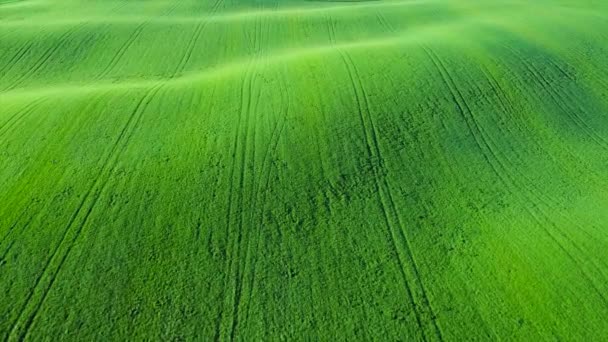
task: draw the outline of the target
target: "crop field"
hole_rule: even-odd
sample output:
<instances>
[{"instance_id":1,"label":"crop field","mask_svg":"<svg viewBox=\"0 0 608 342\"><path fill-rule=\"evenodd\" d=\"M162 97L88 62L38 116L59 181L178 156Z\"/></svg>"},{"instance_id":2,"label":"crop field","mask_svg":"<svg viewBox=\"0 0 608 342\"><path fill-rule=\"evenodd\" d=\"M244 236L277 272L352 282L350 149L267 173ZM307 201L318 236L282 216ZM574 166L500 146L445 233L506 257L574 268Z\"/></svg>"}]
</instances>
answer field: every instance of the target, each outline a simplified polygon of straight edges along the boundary
<instances>
[{"instance_id":1,"label":"crop field","mask_svg":"<svg viewBox=\"0 0 608 342\"><path fill-rule=\"evenodd\" d=\"M454 0L145 0L0 0L0 339L11 341L218 340L263 341L286 340L357 341L576 340L597 342L608 335L608 2L589 0L492 1Z\"/></svg>"}]
</instances>

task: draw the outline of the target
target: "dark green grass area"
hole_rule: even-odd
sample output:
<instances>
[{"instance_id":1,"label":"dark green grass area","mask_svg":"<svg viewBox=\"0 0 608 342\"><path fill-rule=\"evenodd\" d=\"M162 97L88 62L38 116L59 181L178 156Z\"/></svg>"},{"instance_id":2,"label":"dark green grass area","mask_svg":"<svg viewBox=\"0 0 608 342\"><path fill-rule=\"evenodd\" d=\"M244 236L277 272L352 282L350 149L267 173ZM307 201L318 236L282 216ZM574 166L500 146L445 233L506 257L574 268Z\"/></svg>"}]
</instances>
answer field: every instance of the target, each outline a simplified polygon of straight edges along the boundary
<instances>
[{"instance_id":1,"label":"dark green grass area","mask_svg":"<svg viewBox=\"0 0 608 342\"><path fill-rule=\"evenodd\" d=\"M8 340L421 340L599 340L608 335L608 153L608 6L592 1L493 2L410 0L372 1L82 1L26 0L0 3L0 338Z\"/></svg>"}]
</instances>

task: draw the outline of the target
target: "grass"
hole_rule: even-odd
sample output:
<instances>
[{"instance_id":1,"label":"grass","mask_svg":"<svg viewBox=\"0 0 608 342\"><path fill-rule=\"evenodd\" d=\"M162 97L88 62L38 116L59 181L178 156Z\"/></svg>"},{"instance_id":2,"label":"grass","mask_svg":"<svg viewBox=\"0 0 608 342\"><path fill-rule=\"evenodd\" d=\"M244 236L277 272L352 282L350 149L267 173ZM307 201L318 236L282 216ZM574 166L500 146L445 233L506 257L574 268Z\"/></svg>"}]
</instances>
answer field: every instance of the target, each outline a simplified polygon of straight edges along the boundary
<instances>
[{"instance_id":1,"label":"grass","mask_svg":"<svg viewBox=\"0 0 608 342\"><path fill-rule=\"evenodd\" d=\"M9 340L369 340L599 340L608 335L608 192L608 68L608 6L599 1L473 1L393 0L371 1L145 1L20 0L0 2L0 337Z\"/></svg>"}]
</instances>

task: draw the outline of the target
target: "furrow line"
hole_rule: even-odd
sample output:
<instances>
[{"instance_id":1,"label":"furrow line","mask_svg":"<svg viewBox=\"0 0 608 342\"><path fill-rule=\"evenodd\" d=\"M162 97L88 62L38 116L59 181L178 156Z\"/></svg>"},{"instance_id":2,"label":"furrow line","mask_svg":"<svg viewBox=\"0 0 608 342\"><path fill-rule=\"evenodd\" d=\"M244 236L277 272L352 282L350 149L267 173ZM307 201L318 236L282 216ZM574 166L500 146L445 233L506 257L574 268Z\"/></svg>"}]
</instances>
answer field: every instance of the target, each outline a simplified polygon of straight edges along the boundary
<instances>
[{"instance_id":1,"label":"furrow line","mask_svg":"<svg viewBox=\"0 0 608 342\"><path fill-rule=\"evenodd\" d=\"M113 57L108 64L104 69L95 79L102 79L106 77L115 67L123 57L128 49L132 46L137 39L138 39L147 23L148 22L144 22L137 26L133 33L129 37L125 43L120 47L118 51Z\"/></svg>"},{"instance_id":2,"label":"furrow line","mask_svg":"<svg viewBox=\"0 0 608 342\"><path fill-rule=\"evenodd\" d=\"M581 117L577 112L584 109L580 105L580 103L575 99L571 97L571 101L578 104L578 109L574 107L563 99L551 85L547 79L540 73L537 73L540 77L541 82L544 82L549 93L555 103L557 103L561 110L569 116L575 123L578 126L599 145L605 148L608 148L608 143L605 138L596 133L595 130L587 124L585 119L581 118Z\"/></svg>"},{"instance_id":3,"label":"furrow line","mask_svg":"<svg viewBox=\"0 0 608 342\"><path fill-rule=\"evenodd\" d=\"M504 91L496 78L484 65L479 68L481 68L489 82L493 84L496 94L503 109L506 114L510 112L519 131L530 137L532 141L539 151L544 151L544 154L549 157L554 165L565 171L568 171L557 159L554 154L540 143L538 139L535 139L537 133L530 130L529 126L521 123L520 121L527 119L523 117L515 117L514 114L518 113L513 106L513 101L506 98L507 92ZM582 165L591 173L595 175L596 180L605 183L605 180L601 179L595 170L591 169L588 165L566 146L564 145L564 151L568 153L569 157L578 161L580 165ZM533 92L539 96L538 90Z\"/></svg>"},{"instance_id":4,"label":"furrow line","mask_svg":"<svg viewBox=\"0 0 608 342\"><path fill-rule=\"evenodd\" d=\"M17 218L13 224L9 227L7 231L1 239L0 237L0 245L4 243L4 241L6 241L14 229L19 223L24 216L27 210L23 210L19 216Z\"/></svg>"},{"instance_id":5,"label":"furrow line","mask_svg":"<svg viewBox=\"0 0 608 342\"><path fill-rule=\"evenodd\" d=\"M472 112L465 102L462 106L459 102L457 105L467 123L470 131L474 134L477 144L485 159L496 175L504 185L505 189L509 189L513 186L520 189L518 185L514 183L501 160L491 148L483 133L476 122L472 117ZM442 73L445 73L444 78L448 84L454 95L454 100L458 102L463 101L463 97L457 89L455 91L456 86L453 80L449 75L440 59L432 52L429 49L428 52ZM552 240L562 248L563 246L560 241L543 226L542 227ZM487 149L492 157L490 159L483 151ZM467 115L473 123L468 123ZM498 165L498 169L492 161L493 159ZM502 172L499 171L499 168L504 170L504 177ZM523 193L523 188L522 191L518 191L517 193ZM466 107L467 112L462 111ZM510 193L515 194L513 191L509 190ZM473 127L477 128L474 130L471 128ZM482 148L483 145L486 149Z\"/></svg>"},{"instance_id":6,"label":"furrow line","mask_svg":"<svg viewBox=\"0 0 608 342\"><path fill-rule=\"evenodd\" d=\"M28 296L18 317L10 331L8 339L12 336L17 340L22 340L26 339L32 325L57 278L66 260L85 226L88 222L91 213L110 180L112 172L140 120L147 105L157 92L161 89L162 85L158 85L150 90L139 102L107 155L97 176L72 215L57 245L34 284L33 288ZM53 271L49 271L55 258L59 261ZM33 303L33 296L39 292L39 300ZM24 324L20 324L21 317L26 316ZM42 282L49 272L48 281ZM61 252L62 247L67 243L65 251ZM84 213L83 219L77 219Z\"/></svg>"},{"instance_id":7,"label":"furrow line","mask_svg":"<svg viewBox=\"0 0 608 342\"><path fill-rule=\"evenodd\" d=\"M255 242L255 256L251 264L251 277L249 285L248 304L244 319L248 322L250 315L251 303L256 282L256 267L258 259L261 237L261 232L264 222L264 215L267 205L268 190L270 187L270 181L273 169L272 165L271 156L275 156L289 113L290 104L288 88L283 86L282 96L286 95L287 99L284 106L285 108L283 115L275 125L271 134L267 148L262 161L260 182L257 187L255 202L252 208L257 208L258 201L261 200L261 204L259 212L259 220L256 228L257 234ZM253 214L251 222L256 221Z\"/></svg>"},{"instance_id":8,"label":"furrow line","mask_svg":"<svg viewBox=\"0 0 608 342\"><path fill-rule=\"evenodd\" d=\"M384 26L387 31L391 33L395 33L396 32L394 28L387 20L383 14L379 11L377 13L377 18L381 25Z\"/></svg>"},{"instance_id":9,"label":"furrow line","mask_svg":"<svg viewBox=\"0 0 608 342\"><path fill-rule=\"evenodd\" d=\"M403 242L409 264L414 274L414 281L421 291L423 305L430 311L431 315L430 319L434 333L439 341L443 341L443 334L436 321L436 314L427 293L428 292L421 277L418 265L415 258L410 240L407 235L405 228L402 222L395 204L393 195L386 176L378 177L379 182L381 179L380 187L388 199L384 204L393 217L393 221L397 223L398 232ZM366 91L357 68L348 55L347 56L355 74L355 79L357 80L365 106L365 111L371 128L370 132L375 151L380 163L380 168L385 168L382 152L378 139L379 133L371 113L369 98Z\"/></svg>"},{"instance_id":10,"label":"furrow line","mask_svg":"<svg viewBox=\"0 0 608 342\"><path fill-rule=\"evenodd\" d=\"M2 90L4 91L9 91L17 87L25 80L29 77L36 74L55 53L64 47L64 46L68 41L69 37L79 30L87 24L86 22L80 24L73 27L65 32L60 36L59 41L50 48L35 62L33 67L29 69L25 72L12 83L7 87Z\"/></svg>"},{"instance_id":11,"label":"furrow line","mask_svg":"<svg viewBox=\"0 0 608 342\"><path fill-rule=\"evenodd\" d=\"M405 287L406 293L415 316L416 322L420 329L423 340L428 341L427 332L423 325L421 315L417 307L413 291L405 270L407 265L402 255L403 253L397 241L401 241L390 219L386 208L385 199L385 190L379 181L381 176L376 165L374 165L374 161L379 158L377 144L370 136L370 131L366 122L366 110L362 98L362 92L359 85L355 79L355 71L352 61L347 54L339 49L340 55L346 67L350 82L354 92L355 101L357 105L359 117L365 138L367 155L372 163L371 167L374 175L374 185L382 211L384 223L389 235L393 252L397 257L398 267Z\"/></svg>"},{"instance_id":12,"label":"furrow line","mask_svg":"<svg viewBox=\"0 0 608 342\"><path fill-rule=\"evenodd\" d=\"M395 204L393 195L386 176L382 176L382 184L388 199L388 208L392 211L392 215L396 218L396 222L402 238L407 256L414 274L415 281L420 289L422 296L423 305L427 307L431 314L431 321L434 332L439 341L443 341L443 334L441 329L436 322L436 314L427 293L428 292L420 274L419 268L415 258L410 240L407 235L405 227L402 222ZM371 128L371 134L373 141L374 147L381 163L380 167L385 168L382 152L378 139L379 133L376 125L371 114L369 99L356 65L350 60L352 66L355 72L356 79L358 80L359 85L365 105L366 112Z\"/></svg>"},{"instance_id":13,"label":"furrow line","mask_svg":"<svg viewBox=\"0 0 608 342\"><path fill-rule=\"evenodd\" d=\"M262 44L264 36L264 26L266 26L266 34L268 34L269 25L264 25L264 21L261 16L256 19L256 25L254 45L254 54L251 64L251 75L249 83L249 96L248 105L246 113L248 118L246 133L246 142L250 141L249 134L251 129L253 141L245 144L253 149L251 155L252 161L252 174L255 167L255 157L256 129L258 120L256 119L257 108L261 94L261 89L259 86L257 97L253 97L255 93L256 70L256 66L261 65L259 60L262 53ZM243 248L245 251L244 264L242 268L240 263L237 264L237 276L239 280L235 298L232 324L230 337L231 341L235 339L240 319L241 302L242 294L245 283L245 277L244 273L249 262L250 258L249 251L250 253L249 243L250 244L251 229L260 229L250 225L246 232L245 247L240 246L241 242L239 240L239 256L238 261L244 258L240 258ZM239 231L241 235L245 227L245 220L247 213L245 209L244 196L244 192L240 199L241 217ZM246 185L247 158L250 154L244 149L242 159L243 165L242 170L243 172L241 180L242 184L241 189L245 189ZM255 193L256 181L256 177L252 177L250 193L252 197ZM250 217L253 217L254 208L249 203ZM252 108L252 101L257 98L255 104ZM251 225L253 221L247 222ZM253 124L249 121L253 120ZM249 202L251 204L251 197Z\"/></svg>"},{"instance_id":14,"label":"furrow line","mask_svg":"<svg viewBox=\"0 0 608 342\"><path fill-rule=\"evenodd\" d=\"M495 175L505 184L503 177L491 161L490 158L486 152L486 148L490 154L495 158L493 151L490 150L486 143L479 135L478 127L475 122L472 121L470 110L466 104L462 102L463 100L462 94L456 89L456 85L442 63L431 49L425 46L421 46L438 71L443 81L448 88L453 101L456 106L458 112L467 126L468 131L472 134L477 147L480 151L482 156Z\"/></svg>"},{"instance_id":15,"label":"furrow line","mask_svg":"<svg viewBox=\"0 0 608 342\"><path fill-rule=\"evenodd\" d=\"M21 221L29 211L29 209L31 205L31 200L29 204L27 204L26 209L21 212L15 221L9 228L2 238L0 240L0 245L4 244ZM0 260L4 259L8 253L12 244L15 240L13 239L10 246L5 249L5 250L0 257ZM33 220L34 216L30 216L26 222L23 226L24 227L28 226L31 222ZM25 228L21 228L22 231Z\"/></svg>"},{"instance_id":16,"label":"furrow line","mask_svg":"<svg viewBox=\"0 0 608 342\"><path fill-rule=\"evenodd\" d=\"M243 249L247 252L251 227L245 233L247 236L243 243L242 239L245 222L244 221L247 213L244 200L245 194L247 170L248 149L249 145L255 145L255 139L251 143L250 132L253 129L252 133L255 138L255 124L256 120L254 110L260 101L256 101L255 107L252 104L254 99L256 75L256 67L261 50L263 35L263 20L259 16L256 21L256 27L254 45L254 55L252 59L249 72L250 72L247 104L245 110L244 115L246 115L245 138L245 148L242 149L240 183L241 195L239 198L239 207L241 211L240 219L238 225L238 233L236 267L236 277L233 306L232 310L233 314L231 323L230 336L231 341L235 340L239 319L240 304L244 283L244 271L240 262ZM245 254L245 262L249 256ZM255 120L253 126L251 120ZM245 247L241 246L244 242ZM255 154L255 147L253 152Z\"/></svg>"},{"instance_id":17,"label":"furrow line","mask_svg":"<svg viewBox=\"0 0 608 342\"><path fill-rule=\"evenodd\" d=\"M47 261L41 272L37 277L34 283L33 289L31 290L21 308L17 317L10 330L7 340L11 340L11 336L17 335L18 337L13 340L23 340L28 327L31 314L27 314L25 329L20 327L19 321L20 321L27 310L33 297L41 284L45 274L46 273L66 238L70 229L76 220L78 215L84 206L94 186L94 183L89 189L77 207L76 211L72 215L65 230L56 247ZM37 305L35 305L34 313L37 311Z\"/></svg>"},{"instance_id":18,"label":"furrow line","mask_svg":"<svg viewBox=\"0 0 608 342\"><path fill-rule=\"evenodd\" d=\"M234 303L230 304L231 297L227 295L228 289L226 288L232 287L232 298L236 300L236 295L238 284L231 285L231 278L238 282L236 274L233 278L234 263L236 262L235 254L238 254L238 237L233 244L231 230L234 220L236 220L236 226L239 227L238 210L243 208L238 208L238 195L235 189L235 179L238 178L236 182L237 186L242 190L241 179L243 175L243 164L240 160L244 150L245 143L241 142L242 138L243 132L247 132L248 113L251 99L251 93L252 64L250 59L247 65L240 91L241 106L237 121L232 152L232 163L228 195L226 230L226 245L233 247L226 251L224 268L226 268L224 282L224 302L220 310L216 324L214 340L217 341L229 339L224 334L223 323L226 318L229 314L233 322L236 309L235 311ZM233 216L233 210L237 210L236 219ZM232 321L230 324L230 335L232 332ZM234 311L227 313L229 307ZM241 168L237 176L237 167Z\"/></svg>"},{"instance_id":19,"label":"furrow line","mask_svg":"<svg viewBox=\"0 0 608 342\"><path fill-rule=\"evenodd\" d=\"M34 41L29 41L25 45L18 50L16 54L14 54L12 58L4 64L4 66L0 71L0 75L7 75L9 70L11 70L13 66L17 65L24 56L31 50L34 45Z\"/></svg>"},{"instance_id":20,"label":"furrow line","mask_svg":"<svg viewBox=\"0 0 608 342\"><path fill-rule=\"evenodd\" d=\"M174 4L165 11L161 16L169 16L181 5L182 1L174 1Z\"/></svg>"},{"instance_id":21,"label":"furrow line","mask_svg":"<svg viewBox=\"0 0 608 342\"><path fill-rule=\"evenodd\" d=\"M192 37L188 43L185 55L183 56L178 65L171 78L175 78L179 73L183 72L190 61L197 43L202 33L211 20L218 9L223 0L217 0L214 4L208 18L198 24Z\"/></svg>"},{"instance_id":22,"label":"furrow line","mask_svg":"<svg viewBox=\"0 0 608 342\"><path fill-rule=\"evenodd\" d=\"M450 174L453 179L462 184L466 183L466 180L462 179L462 175L454 170L454 165L458 164L459 160L455 159L451 161L445 157L446 151L442 149L434 143L431 148L434 150L437 155L443 157L438 159L445 170ZM487 333L492 333L496 339L498 336L494 330L479 310L479 308L473 307L478 319L482 324ZM427 154L429 152L422 149L422 143L416 134L412 136L415 141L414 146L417 147L421 155ZM446 132L450 131L446 124L445 120L439 120L440 127ZM440 71L433 59L429 56L427 51L424 51L426 53L433 65L435 72ZM394 88L401 85L395 83L389 78L388 80ZM414 173L413 168L408 164L407 166L413 176ZM428 207L425 202L423 208L428 211ZM429 70L428 74L432 74L432 70ZM439 326L438 325L439 332L442 333ZM424 50L424 46L422 46L423 50ZM444 83L445 79L443 79Z\"/></svg>"},{"instance_id":23,"label":"furrow line","mask_svg":"<svg viewBox=\"0 0 608 342\"><path fill-rule=\"evenodd\" d=\"M526 206L526 209L530 215L534 218L538 225L556 244L561 251L576 265L584 265L586 264L585 260L580 260L582 259L573 255L558 239L550 230L546 228L542 221ZM593 289L602 301L605 307L608 308L608 299L604 293L604 291L598 288L593 279L583 267L579 267L579 271L586 281ZM561 233L560 235L572 244L574 242L564 236L563 232L560 232L559 228L550 218L548 214L541 210L536 206L536 210L544 217L546 222L550 224L555 230Z\"/></svg>"},{"instance_id":24,"label":"furrow line","mask_svg":"<svg viewBox=\"0 0 608 342\"><path fill-rule=\"evenodd\" d=\"M250 145L255 145L255 140L252 141L250 131L255 129L251 122L252 115L251 104L253 100L254 82L255 77L252 76L249 83L250 87L248 103L249 107L245 114L247 116L244 141L245 146L242 150L241 163L241 173L239 178L241 193L239 197L239 203L240 215L238 223L238 236L236 254L237 252L235 271L236 278L233 307L233 315L231 323L230 340L234 341L239 321L240 303L244 285L244 267L241 266L241 260L244 259L246 263L249 256L247 255L249 243L249 237L251 233L251 229L245 229L245 216L247 216L247 209L252 210L254 208L246 204L245 200L247 185L248 164L247 162L249 154L248 152ZM253 166L251 171L253 174Z\"/></svg>"},{"instance_id":25,"label":"furrow line","mask_svg":"<svg viewBox=\"0 0 608 342\"><path fill-rule=\"evenodd\" d=\"M96 76L96 79L102 79L108 76L108 75L118 64L123 58L126 53L137 40L138 40L146 26L151 23L151 18L138 25L118 51L112 58L108 64L98 76ZM159 16L161 17L170 15L180 4L180 1L175 1L175 3L166 11Z\"/></svg>"},{"instance_id":26,"label":"furrow line","mask_svg":"<svg viewBox=\"0 0 608 342\"><path fill-rule=\"evenodd\" d=\"M496 153L492 152L493 159L497 162L499 167L503 172L508 182L503 178L503 181L507 189L515 188L521 190L516 192L508 191L511 193L523 197L528 203L534 203L533 199L525 194L528 193L533 196L543 204L550 208L551 206L546 200L543 195L537 194L530 189L527 189L524 184L516 181L515 177L511 177L507 167ZM535 207L552 225L563 239L568 242L581 254L585 254L580 247L550 220L549 216L537 206ZM542 223L541 226L546 233L566 254L572 261L578 264L579 262L565 247L554 234L549 231ZM476 123L479 132L484 143L488 148L488 150L493 151L492 146L494 143L489 135L485 133ZM586 279L591 283L608 307L608 302L605 297L597 288L593 283L592 279L583 268L581 271ZM519 173L519 175L522 179L526 180L528 184L533 184L526 175ZM603 274L593 260L589 260L598 273ZM532 214L529 208L525 208ZM472 112L468 113L472 116ZM467 105L467 109L470 110Z\"/></svg>"},{"instance_id":27,"label":"furrow line","mask_svg":"<svg viewBox=\"0 0 608 342\"><path fill-rule=\"evenodd\" d=\"M21 341L26 338L33 323L57 278L57 277L86 225L94 208L104 192L111 179L110 178L114 171L117 164L129 141L140 122L144 112L151 99L159 92L163 85L158 85L150 90L143 98L130 118L128 124L134 123L130 126L128 131L123 130L112 150L109 155L110 158L106 160L104 167L109 166L106 170L105 175L101 173L99 177L95 180L94 188L98 188L98 191L90 192L93 196L84 216L77 228L72 239L68 245L66 251L61 258L59 264L44 291L42 297L33 313L26 322L25 330L20 338ZM123 142L119 141L124 137ZM77 210L81 211L82 207ZM106 179L101 180L102 177Z\"/></svg>"},{"instance_id":28,"label":"furrow line","mask_svg":"<svg viewBox=\"0 0 608 342\"><path fill-rule=\"evenodd\" d=\"M346 52L336 46L340 56L346 68L354 93L362 128L364 132L367 153L372 162L371 166L374 174L374 183L383 214L385 226L388 230L393 252L397 259L399 269L405 289L417 323L421 331L423 340L428 340L417 305L414 299L414 295L405 272L405 264L399 251L395 229L391 223L385 206L383 190L379 182L380 175L377 168L373 163L375 158L381 158L377 144L377 139L373 139L376 150L372 149L369 136L369 130L367 126L364 113L369 111L369 107L364 109L361 97L366 95L362 92L359 75L356 76L359 84L355 81L355 74L354 64ZM328 17L328 22L330 42L336 45L335 25L331 17Z\"/></svg>"},{"instance_id":29,"label":"furrow line","mask_svg":"<svg viewBox=\"0 0 608 342\"><path fill-rule=\"evenodd\" d=\"M429 48L429 52L434 56L435 60L441 68L450 86L453 96L456 100L461 113L465 119L465 121L470 122L469 128L474 135L479 138L478 145L485 146L492 159L498 160L496 153L486 139L482 128L477 121L473 113L473 112L460 91L454 79L449 72L445 64L439 56ZM466 120L467 116L470 120ZM475 129L471 129L472 126Z\"/></svg>"},{"instance_id":30,"label":"furrow line","mask_svg":"<svg viewBox=\"0 0 608 342\"><path fill-rule=\"evenodd\" d=\"M31 102L26 105L22 110L18 111L8 119L5 123L0 126L0 139L2 139L5 135L9 134L16 125L22 120L29 115L34 112L38 105L43 102L43 99L39 99Z\"/></svg>"},{"instance_id":31,"label":"furrow line","mask_svg":"<svg viewBox=\"0 0 608 342\"><path fill-rule=\"evenodd\" d=\"M243 209L242 214L242 220L250 225L247 233L244 262L243 270L248 270L250 264L254 264L253 269L248 276L251 278L248 283L245 279L245 271L243 271L240 293L241 297L245 287L245 282L251 286L246 290L247 301L237 304L237 311L241 312L241 306L246 306L245 311L248 315L250 303L252 296L253 289L251 285L255 276L255 265L257 254L252 256L251 249L251 245L259 246L259 238L261 227L254 224L258 198L258 192L263 181L266 159L271 147L270 142L266 149L260 168L259 174L251 178L251 189L247 207L250 209L248 214ZM256 135L259 118L252 114L254 122L249 124L253 131L253 135L252 142L248 144L252 148L251 169L252 175L256 168ZM257 100L255 105L254 113L259 113L258 107L261 101ZM271 143L276 130L276 125L271 134L270 141ZM258 94L257 98L259 99L261 95L261 89L258 87ZM238 329L238 319L235 325L235 330ZM253 241L251 241L251 234L254 234ZM247 221L243 218L248 216ZM247 316L244 321L247 322ZM254 229L256 233L252 233Z\"/></svg>"},{"instance_id":32,"label":"furrow line","mask_svg":"<svg viewBox=\"0 0 608 342\"><path fill-rule=\"evenodd\" d=\"M523 195L526 190L544 205L548 208L553 208L554 206L550 204L551 200L541 190L534 186L535 183L525 174L521 172L518 172L518 177L509 177L512 184L514 184L517 188L523 190L518 193ZM586 255L581 247L565 234L564 230L558 229L563 239L567 241L582 255ZM574 226L578 227L580 232L584 233L589 239L594 239L591 235L577 223L569 219L566 215L561 215L566 219ZM586 257L598 274L602 274L606 279L606 275L592 258ZM481 66L483 72L488 80L492 79L496 82L495 78L485 71L485 67ZM517 179L521 179L525 181L525 183L532 185L532 187L526 187L524 183L517 185ZM499 101L506 114L510 110L504 106L504 102ZM555 161L555 158L551 156L555 164L563 169L563 166ZM533 138L535 144L541 149L544 148ZM488 135L488 140L495 145L495 142L491 139L491 135ZM526 201L533 203L532 199L527 196ZM500 166L505 170L509 169L503 164ZM549 220L549 215L545 213L542 214ZM517 123L518 128L523 132L523 131L519 124ZM519 170L516 168L508 168L510 169ZM536 209L540 211L540 207ZM547 150L546 153L550 154Z\"/></svg>"},{"instance_id":33,"label":"furrow line","mask_svg":"<svg viewBox=\"0 0 608 342\"><path fill-rule=\"evenodd\" d=\"M510 189L511 188L510 184L515 187L523 190L509 175L505 166L495 153L491 152L493 159L498 163L499 167L505 170L504 174L508 176L506 180L486 155L487 162L489 163L496 174L503 183L506 189ZM551 238L566 255L570 259L577 264L579 263L575 257L570 253L553 233L545 227L542 223L538 222L543 231ZM595 291L600 295L600 297L608 307L608 302L605 297L594 284L591 277L587 273L585 270L581 269L581 272L588 282L590 282ZM492 150L483 136L484 133L477 126L482 139L490 152ZM517 196L523 196L528 202L531 199L524 195L525 191L518 191L518 195L512 191L508 191ZM571 243L574 247L578 249L572 240L565 237L562 232L561 236ZM526 209L531 216L536 217L527 206ZM436 63L440 63L442 68L445 68L439 59ZM547 214L541 213L548 219ZM468 111L470 110L466 104L465 105ZM553 223L554 228L558 228ZM452 83L450 76L448 76ZM462 95L458 93L461 98ZM458 107L462 108L459 104ZM481 148L478 142L478 146ZM539 211L541 210L537 207ZM435 59L431 56L432 59Z\"/></svg>"},{"instance_id":34,"label":"furrow line","mask_svg":"<svg viewBox=\"0 0 608 342\"><path fill-rule=\"evenodd\" d=\"M548 63L549 63L562 74L562 76L568 80L568 81L577 83L577 81L576 77L567 71L560 65L556 61L552 59L548 59Z\"/></svg>"},{"instance_id":35,"label":"furrow line","mask_svg":"<svg viewBox=\"0 0 608 342\"><path fill-rule=\"evenodd\" d=\"M109 14L114 13L116 13L130 3L132 3L131 2L127 0L123 0L120 4L113 8L109 13Z\"/></svg>"},{"instance_id":36,"label":"furrow line","mask_svg":"<svg viewBox=\"0 0 608 342\"><path fill-rule=\"evenodd\" d=\"M587 136L588 136L599 145L605 148L608 148L608 141L599 135L590 127L586 124L585 120L578 115L573 107L565 102L551 85L551 83L530 63L526 59L526 58L509 46L505 45L512 53L514 55L518 57L522 63L528 70L540 83L543 88L563 113L570 117L574 124L583 130Z\"/></svg>"}]
</instances>

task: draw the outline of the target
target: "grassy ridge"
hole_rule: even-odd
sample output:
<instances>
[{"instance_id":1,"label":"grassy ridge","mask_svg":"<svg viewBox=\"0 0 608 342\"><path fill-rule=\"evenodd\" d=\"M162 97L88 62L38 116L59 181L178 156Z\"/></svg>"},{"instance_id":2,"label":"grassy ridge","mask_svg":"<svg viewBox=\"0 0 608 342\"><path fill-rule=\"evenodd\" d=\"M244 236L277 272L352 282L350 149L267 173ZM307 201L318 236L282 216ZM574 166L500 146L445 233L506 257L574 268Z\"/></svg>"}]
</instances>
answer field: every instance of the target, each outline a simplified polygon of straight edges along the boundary
<instances>
[{"instance_id":1,"label":"grassy ridge","mask_svg":"<svg viewBox=\"0 0 608 342\"><path fill-rule=\"evenodd\" d=\"M608 333L607 212L608 85L606 68L607 6L597 2L546 1L536 2L405 1L331 2L212 1L96 2L26 0L0 4L0 334L9 340L54 338L71 339L371 339L457 340L470 339L599 339Z\"/></svg>"}]
</instances>

